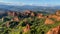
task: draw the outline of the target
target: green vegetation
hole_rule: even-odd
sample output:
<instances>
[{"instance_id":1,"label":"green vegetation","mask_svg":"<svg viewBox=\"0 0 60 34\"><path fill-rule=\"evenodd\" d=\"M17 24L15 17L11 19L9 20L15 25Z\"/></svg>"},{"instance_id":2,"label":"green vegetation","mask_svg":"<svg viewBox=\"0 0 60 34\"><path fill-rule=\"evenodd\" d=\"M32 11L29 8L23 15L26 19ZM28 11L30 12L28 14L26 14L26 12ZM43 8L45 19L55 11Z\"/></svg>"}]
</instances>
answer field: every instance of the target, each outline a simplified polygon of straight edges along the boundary
<instances>
[{"instance_id":1,"label":"green vegetation","mask_svg":"<svg viewBox=\"0 0 60 34\"><path fill-rule=\"evenodd\" d=\"M25 15L23 14L22 15L21 14L17 16L16 17L14 16L14 17L10 16L3 17L3 21L2 20L0 20L0 34L46 34L51 29L57 26L60 25L60 21L56 21L56 19L53 18L48 18L56 22L54 24L45 24L45 21L47 17L44 16L50 15L48 13L45 13L45 12L36 12L34 13L34 12L32 12L33 14L32 15L34 15L34 16L31 16L30 13L29 13ZM43 18L38 18L37 13L43 13ZM28 28L27 26L29 26ZM41 16L39 15L39 16ZM36 15L35 14L36 14ZM15 18L14 17L15 17ZM27 24L28 24L28 25ZM29 29L28 29L29 28ZM24 30L25 29L25 30ZM26 31L26 32L25 32Z\"/></svg>"},{"instance_id":2,"label":"green vegetation","mask_svg":"<svg viewBox=\"0 0 60 34\"><path fill-rule=\"evenodd\" d=\"M0 24L0 34L44 34L50 29L59 25L60 23L60 22L55 21L57 22L55 24L47 25L44 24L45 20L46 19L39 19L35 17L31 19L33 19L31 22L30 18L31 17L27 18L26 18L22 20L19 22L12 22L10 23L10 27L8 29L5 25L3 28L3 24L2 27ZM23 32L23 28L27 26L26 25L24 22L25 19L28 21L26 22L30 24L30 31L29 31L26 33ZM3 23L1 22L0 23L2 23L2 24L5 23L4 21Z\"/></svg>"}]
</instances>

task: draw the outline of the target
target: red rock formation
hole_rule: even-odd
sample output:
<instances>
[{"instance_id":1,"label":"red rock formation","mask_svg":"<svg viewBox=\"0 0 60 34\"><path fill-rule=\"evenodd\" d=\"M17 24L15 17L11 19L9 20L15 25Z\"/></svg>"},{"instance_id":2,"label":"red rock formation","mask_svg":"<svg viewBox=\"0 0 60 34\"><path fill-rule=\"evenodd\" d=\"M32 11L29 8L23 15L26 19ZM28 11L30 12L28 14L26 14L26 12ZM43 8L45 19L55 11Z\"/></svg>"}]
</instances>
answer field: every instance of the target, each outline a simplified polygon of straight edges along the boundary
<instances>
[{"instance_id":1,"label":"red rock formation","mask_svg":"<svg viewBox=\"0 0 60 34\"><path fill-rule=\"evenodd\" d=\"M52 15L52 18L56 18L55 19L59 17L56 15Z\"/></svg>"},{"instance_id":2,"label":"red rock formation","mask_svg":"<svg viewBox=\"0 0 60 34\"><path fill-rule=\"evenodd\" d=\"M36 15L32 12L31 11L31 16L35 16Z\"/></svg>"},{"instance_id":3,"label":"red rock formation","mask_svg":"<svg viewBox=\"0 0 60 34\"><path fill-rule=\"evenodd\" d=\"M46 18L45 23L46 24L53 24L54 22L54 21L48 18Z\"/></svg>"},{"instance_id":4,"label":"red rock formation","mask_svg":"<svg viewBox=\"0 0 60 34\"><path fill-rule=\"evenodd\" d=\"M48 18L55 18L55 20L58 16L54 14L50 14L49 16L48 14Z\"/></svg>"},{"instance_id":5,"label":"red rock formation","mask_svg":"<svg viewBox=\"0 0 60 34\"><path fill-rule=\"evenodd\" d=\"M27 10L26 9L25 13L31 13L33 11Z\"/></svg>"},{"instance_id":6,"label":"red rock formation","mask_svg":"<svg viewBox=\"0 0 60 34\"><path fill-rule=\"evenodd\" d=\"M24 15L26 15L29 16L27 15L31 16L35 16L34 12L29 10L26 10L24 13Z\"/></svg>"},{"instance_id":7,"label":"red rock formation","mask_svg":"<svg viewBox=\"0 0 60 34\"><path fill-rule=\"evenodd\" d=\"M52 18L52 15L54 14L50 14L49 16L48 14L48 18Z\"/></svg>"},{"instance_id":8,"label":"red rock formation","mask_svg":"<svg viewBox=\"0 0 60 34\"><path fill-rule=\"evenodd\" d=\"M60 34L60 25L59 27L58 34Z\"/></svg>"},{"instance_id":9,"label":"red rock formation","mask_svg":"<svg viewBox=\"0 0 60 34\"><path fill-rule=\"evenodd\" d=\"M17 16L17 13L12 11L9 11L8 14L8 16Z\"/></svg>"},{"instance_id":10,"label":"red rock formation","mask_svg":"<svg viewBox=\"0 0 60 34\"><path fill-rule=\"evenodd\" d=\"M57 14L49 15L49 18L54 18L56 21L60 21L60 10L57 10L56 13Z\"/></svg>"},{"instance_id":11,"label":"red rock formation","mask_svg":"<svg viewBox=\"0 0 60 34\"><path fill-rule=\"evenodd\" d=\"M53 16L51 17L56 19L56 21L60 21L60 16L55 15L51 15Z\"/></svg>"},{"instance_id":12,"label":"red rock formation","mask_svg":"<svg viewBox=\"0 0 60 34\"><path fill-rule=\"evenodd\" d=\"M56 17L58 18L55 20L60 21L60 17Z\"/></svg>"},{"instance_id":13,"label":"red rock formation","mask_svg":"<svg viewBox=\"0 0 60 34\"><path fill-rule=\"evenodd\" d=\"M57 21L60 21L60 16L54 15L49 15L49 18L53 18Z\"/></svg>"},{"instance_id":14,"label":"red rock formation","mask_svg":"<svg viewBox=\"0 0 60 34\"><path fill-rule=\"evenodd\" d=\"M56 13L56 15L60 16L60 10L57 10Z\"/></svg>"},{"instance_id":15,"label":"red rock formation","mask_svg":"<svg viewBox=\"0 0 60 34\"><path fill-rule=\"evenodd\" d=\"M24 15L28 15L32 12L28 10L27 10L23 12Z\"/></svg>"},{"instance_id":16,"label":"red rock formation","mask_svg":"<svg viewBox=\"0 0 60 34\"><path fill-rule=\"evenodd\" d=\"M28 32L30 29L30 25L28 23L25 28L23 30L24 32Z\"/></svg>"},{"instance_id":17,"label":"red rock formation","mask_svg":"<svg viewBox=\"0 0 60 34\"><path fill-rule=\"evenodd\" d=\"M46 33L47 34L60 34L60 26L56 26L58 27L53 28Z\"/></svg>"},{"instance_id":18,"label":"red rock formation","mask_svg":"<svg viewBox=\"0 0 60 34\"><path fill-rule=\"evenodd\" d=\"M39 14L38 12L37 17L39 18L43 18L43 14Z\"/></svg>"},{"instance_id":19,"label":"red rock formation","mask_svg":"<svg viewBox=\"0 0 60 34\"><path fill-rule=\"evenodd\" d=\"M19 19L18 17L14 17L13 20L13 21L17 21L18 23Z\"/></svg>"}]
</instances>

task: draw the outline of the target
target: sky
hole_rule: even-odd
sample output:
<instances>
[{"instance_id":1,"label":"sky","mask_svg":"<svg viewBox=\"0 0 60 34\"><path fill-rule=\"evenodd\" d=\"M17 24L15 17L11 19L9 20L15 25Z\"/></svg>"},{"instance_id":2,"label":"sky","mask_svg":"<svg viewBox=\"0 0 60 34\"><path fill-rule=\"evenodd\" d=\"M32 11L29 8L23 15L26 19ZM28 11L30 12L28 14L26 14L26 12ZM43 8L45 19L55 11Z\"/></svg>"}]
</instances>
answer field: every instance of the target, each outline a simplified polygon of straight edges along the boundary
<instances>
[{"instance_id":1,"label":"sky","mask_svg":"<svg viewBox=\"0 0 60 34\"><path fill-rule=\"evenodd\" d=\"M37 6L56 6L60 5L60 0L0 0L0 4L12 5L22 6L25 5Z\"/></svg>"}]
</instances>

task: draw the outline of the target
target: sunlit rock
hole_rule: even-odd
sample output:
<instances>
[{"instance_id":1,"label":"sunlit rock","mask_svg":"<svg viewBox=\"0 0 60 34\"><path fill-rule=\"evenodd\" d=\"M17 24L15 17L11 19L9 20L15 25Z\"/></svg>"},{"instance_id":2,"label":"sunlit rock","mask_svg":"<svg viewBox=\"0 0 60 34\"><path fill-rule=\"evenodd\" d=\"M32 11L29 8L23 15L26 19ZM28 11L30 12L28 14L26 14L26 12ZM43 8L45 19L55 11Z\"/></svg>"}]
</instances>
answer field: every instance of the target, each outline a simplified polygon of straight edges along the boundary
<instances>
[{"instance_id":1,"label":"sunlit rock","mask_svg":"<svg viewBox=\"0 0 60 34\"><path fill-rule=\"evenodd\" d=\"M30 29L30 25L28 23L25 28L23 30L24 32L28 32Z\"/></svg>"},{"instance_id":2,"label":"sunlit rock","mask_svg":"<svg viewBox=\"0 0 60 34\"><path fill-rule=\"evenodd\" d=\"M43 18L43 14L39 13L37 14L37 18Z\"/></svg>"},{"instance_id":3,"label":"sunlit rock","mask_svg":"<svg viewBox=\"0 0 60 34\"><path fill-rule=\"evenodd\" d=\"M56 15L60 16L60 10L57 10L56 13Z\"/></svg>"},{"instance_id":4,"label":"sunlit rock","mask_svg":"<svg viewBox=\"0 0 60 34\"><path fill-rule=\"evenodd\" d=\"M59 34L59 31L60 27L59 29L60 26L58 26L56 27L51 29L45 34Z\"/></svg>"},{"instance_id":5,"label":"sunlit rock","mask_svg":"<svg viewBox=\"0 0 60 34\"><path fill-rule=\"evenodd\" d=\"M13 18L13 21L17 21L18 23L19 19L17 16Z\"/></svg>"},{"instance_id":6,"label":"sunlit rock","mask_svg":"<svg viewBox=\"0 0 60 34\"><path fill-rule=\"evenodd\" d=\"M46 24L51 24L56 23L54 21L48 18L46 18L45 23Z\"/></svg>"}]
</instances>

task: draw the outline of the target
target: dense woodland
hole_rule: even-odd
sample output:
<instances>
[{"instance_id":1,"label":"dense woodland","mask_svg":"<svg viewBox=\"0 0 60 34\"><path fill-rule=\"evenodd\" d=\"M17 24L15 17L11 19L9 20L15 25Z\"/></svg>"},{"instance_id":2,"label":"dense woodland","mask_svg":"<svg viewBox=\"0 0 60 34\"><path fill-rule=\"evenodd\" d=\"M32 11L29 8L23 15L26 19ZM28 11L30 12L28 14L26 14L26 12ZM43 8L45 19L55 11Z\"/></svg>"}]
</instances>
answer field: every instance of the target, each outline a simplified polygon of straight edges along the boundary
<instances>
[{"instance_id":1,"label":"dense woodland","mask_svg":"<svg viewBox=\"0 0 60 34\"><path fill-rule=\"evenodd\" d=\"M59 26L60 25L60 10L57 10L56 13L53 14L45 13L45 12L39 12L39 11L34 12L34 11L27 10L23 12L13 12L13 11L10 11L6 13L8 15L1 18L0 18L0 34L52 34L55 33L55 34L60 34L59 31L60 30L60 26ZM49 32L51 30L51 32ZM55 28L55 29L54 28ZM54 29L54 30L53 30ZM57 29L57 30L56 30ZM57 31L57 32L56 32Z\"/></svg>"}]
</instances>

